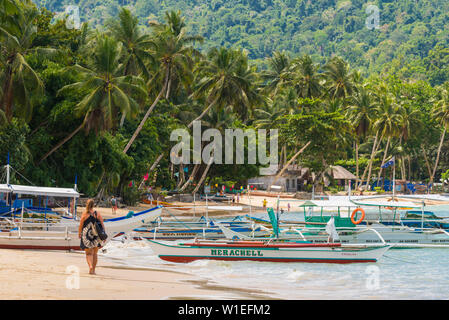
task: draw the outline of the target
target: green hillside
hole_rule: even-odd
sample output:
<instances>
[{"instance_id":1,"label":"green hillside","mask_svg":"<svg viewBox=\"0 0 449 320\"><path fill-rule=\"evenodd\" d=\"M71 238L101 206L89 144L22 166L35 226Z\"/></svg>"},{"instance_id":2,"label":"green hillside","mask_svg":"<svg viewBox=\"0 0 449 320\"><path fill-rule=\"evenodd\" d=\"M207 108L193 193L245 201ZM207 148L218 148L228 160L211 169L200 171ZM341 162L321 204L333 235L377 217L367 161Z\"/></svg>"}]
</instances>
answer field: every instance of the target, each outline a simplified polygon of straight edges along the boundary
<instances>
[{"instance_id":1,"label":"green hillside","mask_svg":"<svg viewBox=\"0 0 449 320\"><path fill-rule=\"evenodd\" d=\"M361 69L364 73L383 72L389 71L405 78L426 79L433 85L438 85L448 79L449 50L442 48L447 48L449 40L449 2L444 0L404 0L400 1L326 0L153 0L79 0L77 4L80 8L80 21L88 21L91 26L103 26L106 20L117 15L121 7L127 5L143 24L156 20L160 21L167 10L180 10L186 18L188 29L192 34L202 35L206 40L203 45L204 50L214 46L237 47L248 50L250 59L262 62L277 50L285 50L292 56L309 53L317 62L323 62L333 55L339 55L349 62L353 67ZM369 30L365 24L370 15L366 12L367 5L375 5L379 8L380 24L378 29ZM55 12L63 12L66 5L75 3L71 0L43 0L40 4Z\"/></svg>"}]
</instances>

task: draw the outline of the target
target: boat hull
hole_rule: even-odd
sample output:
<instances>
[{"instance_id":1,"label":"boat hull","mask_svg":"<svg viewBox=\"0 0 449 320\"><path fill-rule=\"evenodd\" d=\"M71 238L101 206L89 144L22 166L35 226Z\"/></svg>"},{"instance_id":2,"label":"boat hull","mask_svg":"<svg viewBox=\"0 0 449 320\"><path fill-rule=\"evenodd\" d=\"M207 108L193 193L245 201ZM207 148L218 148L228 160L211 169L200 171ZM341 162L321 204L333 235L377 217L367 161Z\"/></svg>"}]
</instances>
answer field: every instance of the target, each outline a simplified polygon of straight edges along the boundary
<instances>
[{"instance_id":1,"label":"boat hull","mask_svg":"<svg viewBox=\"0 0 449 320\"><path fill-rule=\"evenodd\" d=\"M233 261L245 260L271 262L296 262L319 263L337 263L341 264L354 263L364 263L375 262L388 250L389 246L374 248L345 248L338 245L303 244L265 245L242 244L237 246L232 244L222 245L211 243L199 245L195 243L175 245L158 241L150 241L150 245L158 257L166 261L184 263L190 262L203 259Z\"/></svg>"},{"instance_id":2,"label":"boat hull","mask_svg":"<svg viewBox=\"0 0 449 320\"><path fill-rule=\"evenodd\" d=\"M77 233L73 232L64 233L62 232L40 231L23 231L13 230L9 232L0 232L0 249L24 249L47 250L80 250L80 240Z\"/></svg>"}]
</instances>

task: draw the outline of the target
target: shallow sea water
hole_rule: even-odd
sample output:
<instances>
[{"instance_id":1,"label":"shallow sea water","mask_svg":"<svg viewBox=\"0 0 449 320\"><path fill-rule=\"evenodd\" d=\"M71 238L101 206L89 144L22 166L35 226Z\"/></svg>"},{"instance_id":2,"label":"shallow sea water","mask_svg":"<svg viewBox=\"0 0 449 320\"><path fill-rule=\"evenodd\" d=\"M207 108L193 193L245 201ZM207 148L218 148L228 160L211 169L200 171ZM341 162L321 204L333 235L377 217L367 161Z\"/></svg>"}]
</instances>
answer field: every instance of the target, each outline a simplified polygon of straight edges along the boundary
<instances>
[{"instance_id":1,"label":"shallow sea water","mask_svg":"<svg viewBox=\"0 0 449 320\"><path fill-rule=\"evenodd\" d=\"M188 273L207 279L224 286L265 291L268 297L284 299L449 299L449 248L433 249L402 249L390 250L376 263L365 263L341 265L337 264L305 263L276 263L272 262L200 260L185 264L167 262L156 257L146 241L112 241L106 246L107 251L102 257L128 267L158 268ZM449 206L428 206L425 210L433 210L437 215L449 217ZM280 219L291 220L299 220L304 218L302 213L287 213Z\"/></svg>"}]
</instances>

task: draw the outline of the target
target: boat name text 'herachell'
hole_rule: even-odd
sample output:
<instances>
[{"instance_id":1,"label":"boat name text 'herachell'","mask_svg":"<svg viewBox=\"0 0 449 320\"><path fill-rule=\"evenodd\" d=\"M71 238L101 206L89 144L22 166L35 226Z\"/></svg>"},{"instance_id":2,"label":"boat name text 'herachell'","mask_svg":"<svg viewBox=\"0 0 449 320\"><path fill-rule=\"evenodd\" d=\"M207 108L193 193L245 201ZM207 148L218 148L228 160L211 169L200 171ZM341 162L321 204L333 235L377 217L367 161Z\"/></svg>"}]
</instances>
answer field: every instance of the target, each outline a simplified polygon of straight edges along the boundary
<instances>
[{"instance_id":1,"label":"boat name text 'herachell'","mask_svg":"<svg viewBox=\"0 0 449 320\"><path fill-rule=\"evenodd\" d=\"M235 250L233 249L229 250L225 249L221 250L217 249L211 249L211 255L214 256L249 256L247 257L254 256L263 256L263 253L259 250L241 250L243 249Z\"/></svg>"}]
</instances>

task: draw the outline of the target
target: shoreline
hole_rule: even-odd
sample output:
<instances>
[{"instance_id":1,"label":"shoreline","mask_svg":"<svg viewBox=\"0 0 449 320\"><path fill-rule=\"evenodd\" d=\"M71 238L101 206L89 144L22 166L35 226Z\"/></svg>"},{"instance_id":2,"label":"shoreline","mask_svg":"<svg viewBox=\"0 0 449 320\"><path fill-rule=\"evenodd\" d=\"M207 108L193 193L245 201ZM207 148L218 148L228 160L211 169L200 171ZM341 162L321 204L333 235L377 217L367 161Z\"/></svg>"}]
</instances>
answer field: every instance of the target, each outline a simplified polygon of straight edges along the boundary
<instances>
[{"instance_id":1,"label":"shoreline","mask_svg":"<svg viewBox=\"0 0 449 320\"><path fill-rule=\"evenodd\" d=\"M127 300L209 300L224 299L228 300L239 299L249 300L258 299L273 299L272 294L267 292L222 286L211 281L191 274L151 267L147 268L139 268L124 266L114 262L109 258L99 255L96 275L89 275L84 253L80 251L73 252L59 251L41 251L0 249L0 279L3 289L0 295L0 300L24 299L29 300L106 300L114 299Z\"/></svg>"}]
</instances>

